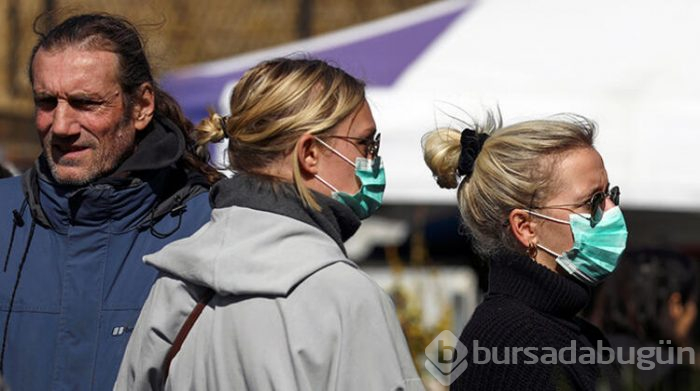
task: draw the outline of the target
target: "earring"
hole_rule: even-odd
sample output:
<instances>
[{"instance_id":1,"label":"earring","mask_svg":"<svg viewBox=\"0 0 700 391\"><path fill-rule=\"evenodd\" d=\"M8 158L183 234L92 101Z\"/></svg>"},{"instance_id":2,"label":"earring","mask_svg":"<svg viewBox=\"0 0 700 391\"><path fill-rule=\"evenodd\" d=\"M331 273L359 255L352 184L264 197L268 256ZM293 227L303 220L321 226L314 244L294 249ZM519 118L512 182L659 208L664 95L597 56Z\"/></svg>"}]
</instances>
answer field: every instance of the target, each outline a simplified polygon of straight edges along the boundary
<instances>
[{"instance_id":1,"label":"earring","mask_svg":"<svg viewBox=\"0 0 700 391\"><path fill-rule=\"evenodd\" d=\"M535 260L536 257L538 252L538 248L537 247L534 243L530 242L528 245L527 251L526 252L527 256L533 260Z\"/></svg>"}]
</instances>

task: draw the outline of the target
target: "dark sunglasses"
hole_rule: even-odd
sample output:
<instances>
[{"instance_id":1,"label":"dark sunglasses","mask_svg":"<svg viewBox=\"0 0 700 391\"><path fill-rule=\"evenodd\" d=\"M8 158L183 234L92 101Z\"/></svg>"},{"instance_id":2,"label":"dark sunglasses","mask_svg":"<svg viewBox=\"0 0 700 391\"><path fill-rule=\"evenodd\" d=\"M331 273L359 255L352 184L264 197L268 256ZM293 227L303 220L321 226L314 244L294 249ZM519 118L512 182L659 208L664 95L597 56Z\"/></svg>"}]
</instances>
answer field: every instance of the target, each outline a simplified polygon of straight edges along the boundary
<instances>
[{"instance_id":1,"label":"dark sunglasses","mask_svg":"<svg viewBox=\"0 0 700 391\"><path fill-rule=\"evenodd\" d=\"M608 190L597 192L587 201L580 204L574 204L556 205L532 208L535 209L564 209L573 212L590 221L592 227L596 225L601 221L604 211L604 204L606 199L609 197L615 206L619 206L620 198L620 191L619 186L614 186ZM590 212L590 217L583 216L571 209L568 209L571 207L578 208L587 205L588 205Z\"/></svg>"},{"instance_id":2,"label":"dark sunglasses","mask_svg":"<svg viewBox=\"0 0 700 391\"><path fill-rule=\"evenodd\" d=\"M349 141L367 158L372 158L377 157L380 146L381 137L381 133L377 133L374 137L363 138L346 136L342 136L332 135L326 137L331 138L337 138Z\"/></svg>"}]
</instances>

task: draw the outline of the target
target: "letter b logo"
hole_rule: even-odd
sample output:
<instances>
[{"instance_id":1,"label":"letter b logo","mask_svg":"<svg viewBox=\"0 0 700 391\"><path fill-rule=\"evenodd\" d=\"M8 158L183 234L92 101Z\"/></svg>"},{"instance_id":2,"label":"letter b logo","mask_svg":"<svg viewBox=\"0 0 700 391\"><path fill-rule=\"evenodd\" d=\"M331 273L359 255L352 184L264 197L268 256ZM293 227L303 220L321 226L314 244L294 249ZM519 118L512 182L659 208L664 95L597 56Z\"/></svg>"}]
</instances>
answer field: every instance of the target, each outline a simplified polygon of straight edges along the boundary
<instances>
[{"instance_id":1,"label":"letter b logo","mask_svg":"<svg viewBox=\"0 0 700 391\"><path fill-rule=\"evenodd\" d=\"M442 385L447 386L450 384L465 371L468 365L466 358L468 351L467 347L459 341L455 335L449 331L445 330L438 335L425 349L426 360L425 367Z\"/></svg>"},{"instance_id":2,"label":"letter b logo","mask_svg":"<svg viewBox=\"0 0 700 391\"><path fill-rule=\"evenodd\" d=\"M445 346L443 340L438 340L438 356L437 361L441 364L452 364L457 357L455 348L451 346Z\"/></svg>"}]
</instances>

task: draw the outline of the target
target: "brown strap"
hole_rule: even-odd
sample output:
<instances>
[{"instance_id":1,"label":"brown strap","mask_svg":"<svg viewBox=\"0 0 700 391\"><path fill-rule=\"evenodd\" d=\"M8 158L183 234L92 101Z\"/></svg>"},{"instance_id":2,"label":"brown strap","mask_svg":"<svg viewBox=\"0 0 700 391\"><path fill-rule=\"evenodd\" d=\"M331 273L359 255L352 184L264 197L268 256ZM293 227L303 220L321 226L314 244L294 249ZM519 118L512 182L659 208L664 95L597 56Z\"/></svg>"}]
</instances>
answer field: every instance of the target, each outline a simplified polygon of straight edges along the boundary
<instances>
[{"instance_id":1,"label":"brown strap","mask_svg":"<svg viewBox=\"0 0 700 391\"><path fill-rule=\"evenodd\" d=\"M181 348L184 341L200 315L204 308L216 293L213 290L209 289L201 298L183 324L177 335L166 356L162 367L163 373L163 386L168 378L170 364Z\"/></svg>"}]
</instances>

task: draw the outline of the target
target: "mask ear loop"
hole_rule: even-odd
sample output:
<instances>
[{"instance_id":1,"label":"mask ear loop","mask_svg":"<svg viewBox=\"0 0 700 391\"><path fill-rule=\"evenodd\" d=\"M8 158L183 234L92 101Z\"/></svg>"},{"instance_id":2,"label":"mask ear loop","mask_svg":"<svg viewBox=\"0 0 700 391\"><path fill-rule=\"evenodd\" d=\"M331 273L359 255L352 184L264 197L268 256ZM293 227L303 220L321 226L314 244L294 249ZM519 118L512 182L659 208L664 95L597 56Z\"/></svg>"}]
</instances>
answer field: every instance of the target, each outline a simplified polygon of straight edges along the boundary
<instances>
[{"instance_id":1,"label":"mask ear loop","mask_svg":"<svg viewBox=\"0 0 700 391\"><path fill-rule=\"evenodd\" d=\"M541 249L550 255L556 258L561 256L550 249L540 244L536 244L530 243L527 249L527 255L534 261L538 251L537 248ZM543 219L552 221L564 224L570 225L570 222L542 214L539 213L532 210L532 206L535 196L534 192L530 201L530 206L526 210L529 214Z\"/></svg>"},{"instance_id":2,"label":"mask ear loop","mask_svg":"<svg viewBox=\"0 0 700 391\"><path fill-rule=\"evenodd\" d=\"M330 150L335 154L345 161L350 164L354 167L356 167L356 165L334 148L319 138L314 135L314 139L321 144ZM314 175L314 177L334 192L339 193L338 189L318 175Z\"/></svg>"},{"instance_id":3,"label":"mask ear loop","mask_svg":"<svg viewBox=\"0 0 700 391\"><path fill-rule=\"evenodd\" d=\"M558 254L552 250L540 244L535 245L552 256L556 258L562 255Z\"/></svg>"},{"instance_id":4,"label":"mask ear loop","mask_svg":"<svg viewBox=\"0 0 700 391\"><path fill-rule=\"evenodd\" d=\"M535 212L531 210L528 210L529 213L533 215L544 219L547 220L564 224L570 225L570 222L565 220L559 219L549 216Z\"/></svg>"},{"instance_id":5,"label":"mask ear loop","mask_svg":"<svg viewBox=\"0 0 700 391\"><path fill-rule=\"evenodd\" d=\"M527 210L529 213L537 217L539 217L543 219L553 221L558 223L570 225L570 222L541 214L533 211L531 210ZM539 244L536 244L536 248L537 247L543 250L549 254L555 257L559 257L561 255Z\"/></svg>"},{"instance_id":6,"label":"mask ear loop","mask_svg":"<svg viewBox=\"0 0 700 391\"><path fill-rule=\"evenodd\" d=\"M356 167L356 164L342 154L334 148L319 138L315 136L314 135L314 139L329 149L338 156L345 161L354 167Z\"/></svg>"},{"instance_id":7,"label":"mask ear loop","mask_svg":"<svg viewBox=\"0 0 700 391\"><path fill-rule=\"evenodd\" d=\"M315 175L313 176L323 184L336 193L339 192L335 187L325 180L319 176L317 175Z\"/></svg>"}]
</instances>

